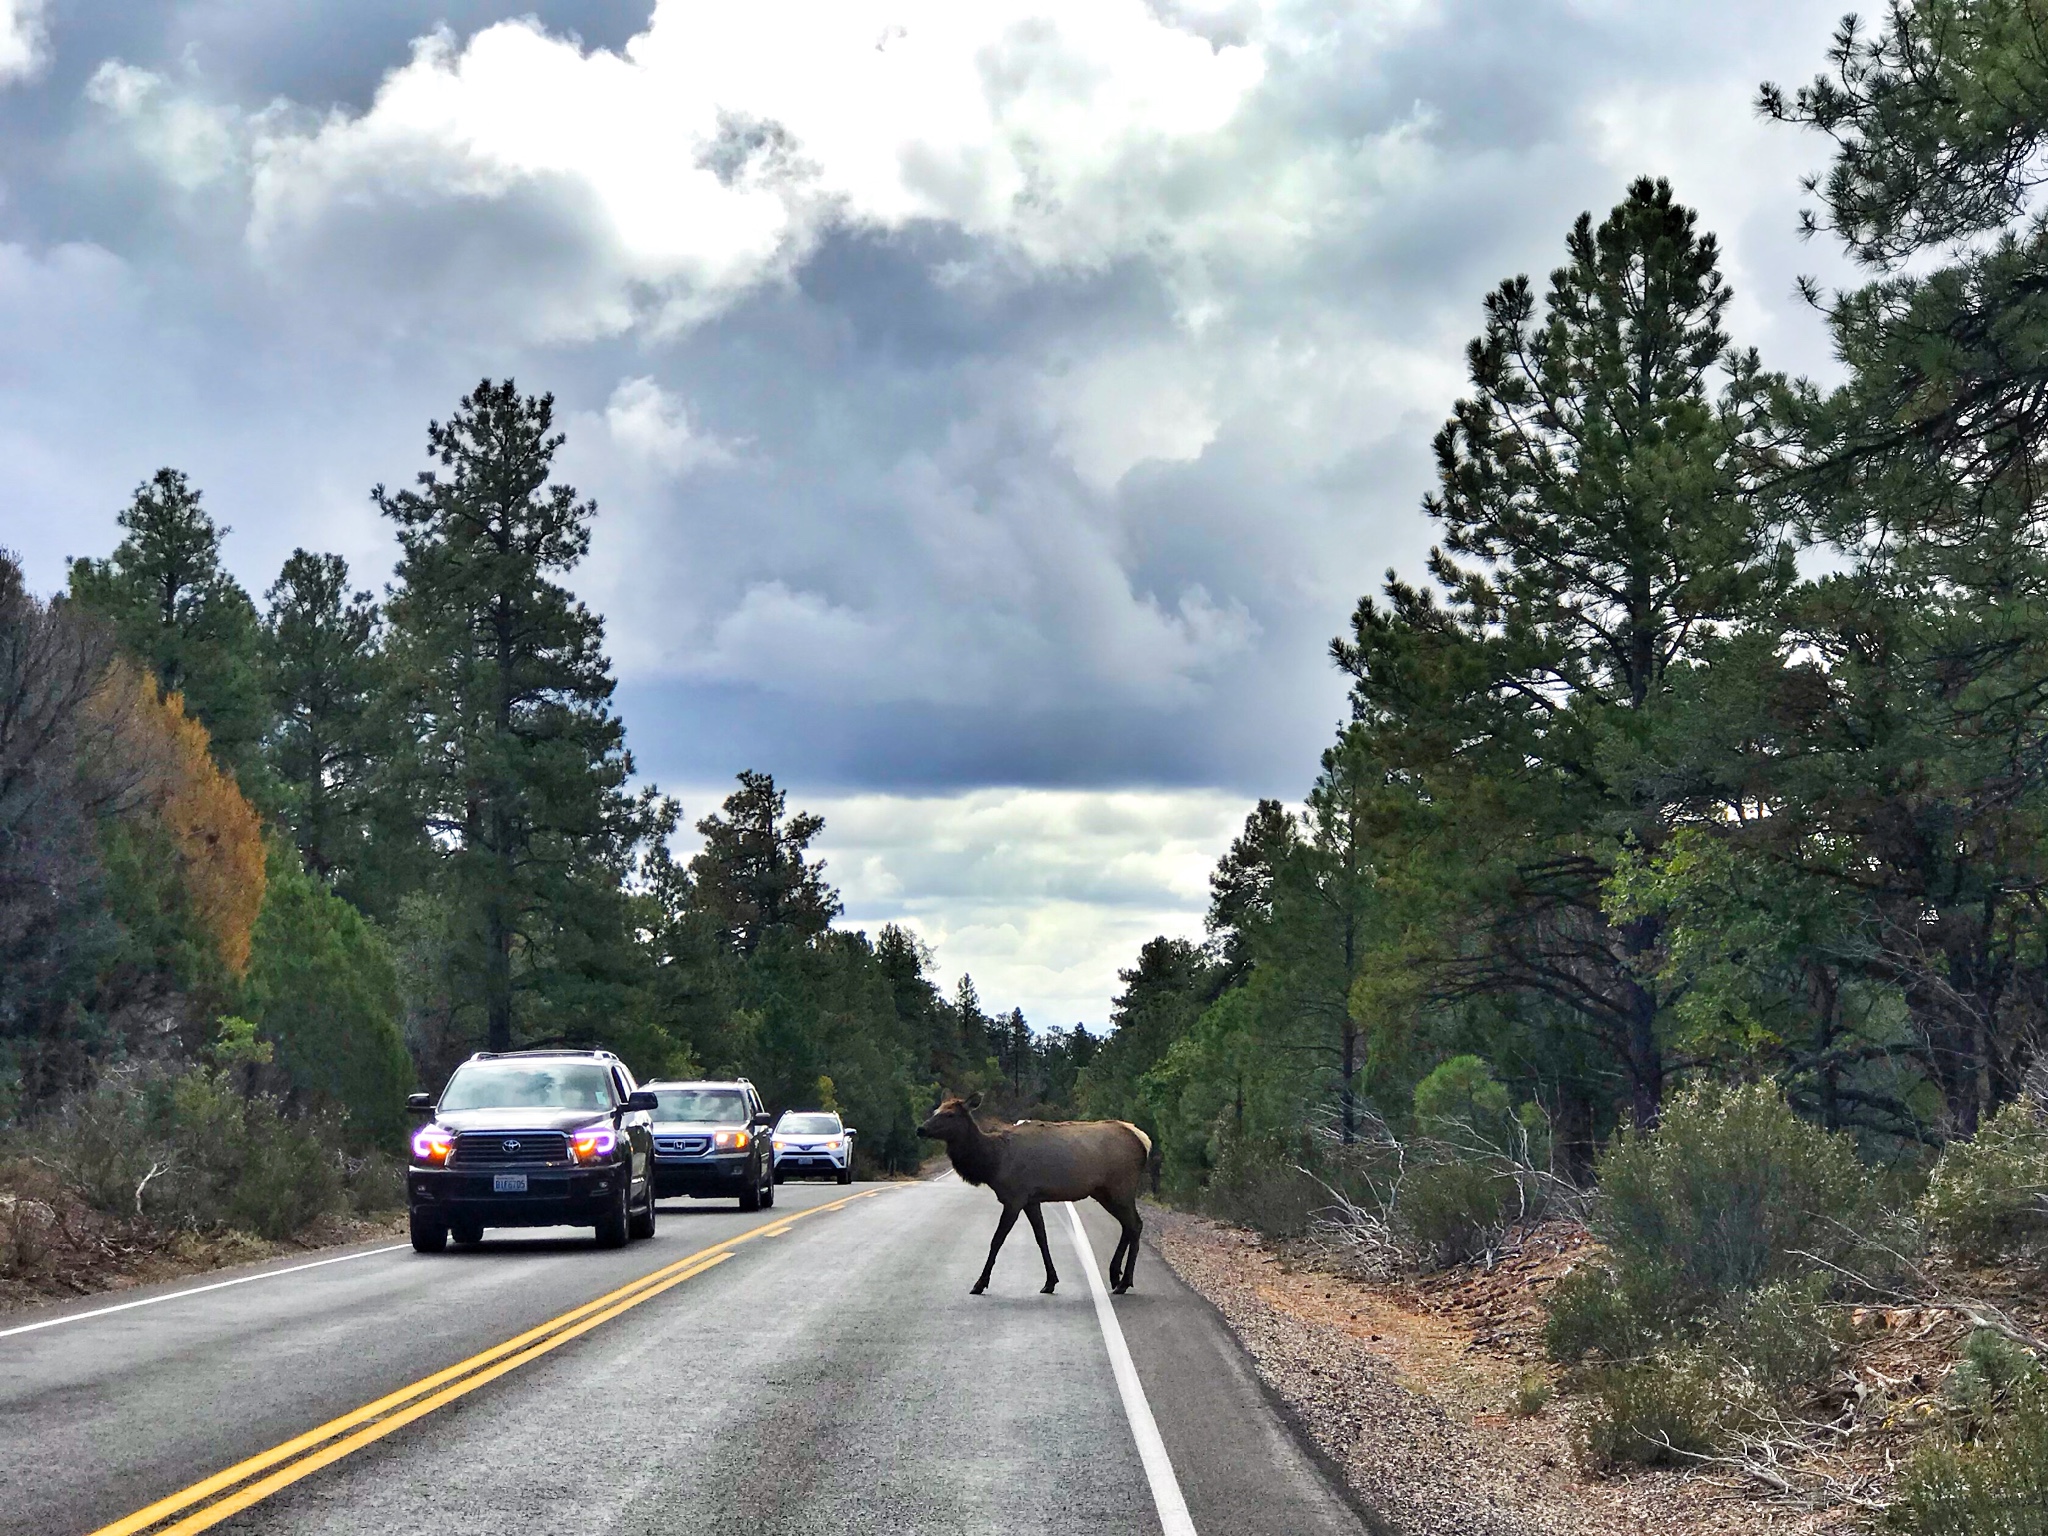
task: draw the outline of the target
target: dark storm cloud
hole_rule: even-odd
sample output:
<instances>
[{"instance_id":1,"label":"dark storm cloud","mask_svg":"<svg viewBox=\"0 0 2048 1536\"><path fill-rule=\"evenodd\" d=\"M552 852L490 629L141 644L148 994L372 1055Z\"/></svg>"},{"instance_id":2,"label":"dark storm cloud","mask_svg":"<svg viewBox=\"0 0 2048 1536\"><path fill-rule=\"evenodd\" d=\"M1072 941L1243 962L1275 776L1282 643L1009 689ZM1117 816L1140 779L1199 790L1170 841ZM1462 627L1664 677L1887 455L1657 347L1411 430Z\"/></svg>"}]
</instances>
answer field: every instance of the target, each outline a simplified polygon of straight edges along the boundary
<instances>
[{"instance_id":1,"label":"dark storm cloud","mask_svg":"<svg viewBox=\"0 0 2048 1536\"><path fill-rule=\"evenodd\" d=\"M1046 257L962 218L862 218L817 205L811 231L678 319L675 292L581 171L470 180L318 134L332 108L358 123L416 38L445 20L461 40L510 14L615 50L646 23L646 6L58 6L44 75L0 93L2 428L17 487L0 542L23 547L39 583L58 581L60 556L104 550L125 492L161 461L189 468L235 533L236 567L260 591L295 542L342 549L375 581L390 557L365 492L419 468L424 425L485 371L556 391L572 437L568 469L605 507L586 590L608 611L642 768L701 783L754 764L840 788L1152 783L1298 794L1343 704L1323 650L1358 594L1426 549L1427 441L1458 387L1458 353L1487 287L1515 271L1546 272L1572 215L1611 204L1632 171L1699 168L1726 180L1682 195L1720 199L1753 307L1798 367L1825 360L1784 299L1797 269L1790 158L1722 168L1687 144L1703 135L1759 155L1745 100L1756 75L1803 76L1824 44L1829 8L1444 4L1415 15L1356 7L1199 8L1218 43L1266 35L1268 69L1221 148L1104 194L1105 207L1155 207L1145 232ZM270 108L311 169L259 218L256 115ZM127 118L87 92L109 59L161 81ZM1632 101L1695 90L1711 122L1634 121Z\"/></svg>"}]
</instances>

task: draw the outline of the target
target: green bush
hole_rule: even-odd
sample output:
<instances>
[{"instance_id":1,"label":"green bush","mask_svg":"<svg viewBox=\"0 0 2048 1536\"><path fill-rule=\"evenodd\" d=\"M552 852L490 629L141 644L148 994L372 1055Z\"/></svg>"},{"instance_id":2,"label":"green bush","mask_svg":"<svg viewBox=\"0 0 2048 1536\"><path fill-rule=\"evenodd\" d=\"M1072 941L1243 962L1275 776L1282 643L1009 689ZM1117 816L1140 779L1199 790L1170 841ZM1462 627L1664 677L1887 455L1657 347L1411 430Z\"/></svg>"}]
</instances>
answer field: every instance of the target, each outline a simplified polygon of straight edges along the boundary
<instances>
[{"instance_id":1,"label":"green bush","mask_svg":"<svg viewBox=\"0 0 2048 1536\"><path fill-rule=\"evenodd\" d=\"M1497 1138L1503 1126L1510 1120L1508 1091L1495 1080L1487 1062L1475 1055L1458 1055L1443 1062L1418 1083L1412 1097L1418 1123L1426 1130L1447 1126L1465 1126L1489 1137Z\"/></svg>"},{"instance_id":2,"label":"green bush","mask_svg":"<svg viewBox=\"0 0 2048 1536\"><path fill-rule=\"evenodd\" d=\"M1573 1270L1555 1283L1548 1296L1545 1338L1549 1358L1562 1365L1577 1366L1596 1356L1611 1361L1626 1361L1643 1352L1648 1342L1644 1328L1611 1270L1595 1265Z\"/></svg>"},{"instance_id":3,"label":"green bush","mask_svg":"<svg viewBox=\"0 0 2048 1536\"><path fill-rule=\"evenodd\" d=\"M1275 1238L1304 1236L1333 1201L1330 1192L1311 1171L1301 1149L1263 1140L1232 1137L1223 1141L1202 1202L1208 1212Z\"/></svg>"},{"instance_id":4,"label":"green bush","mask_svg":"<svg viewBox=\"0 0 2048 1536\"><path fill-rule=\"evenodd\" d=\"M1513 1174L1478 1161L1448 1161L1412 1169L1401 1185L1394 1220L1406 1247L1418 1257L1444 1264L1464 1262L1494 1249L1520 1208Z\"/></svg>"},{"instance_id":5,"label":"green bush","mask_svg":"<svg viewBox=\"0 0 2048 1536\"><path fill-rule=\"evenodd\" d=\"M1847 1135L1827 1133L1797 1118L1773 1088L1756 1085L1731 1088L1702 1086L1675 1098L1655 1132L1624 1131L1601 1160L1589 1224L1606 1245L1617 1276L1638 1312L1676 1323L1721 1308L1774 1281L1798 1278L1814 1269L1808 1253L1839 1262L1850 1258L1874 1212L1873 1187Z\"/></svg>"},{"instance_id":6,"label":"green bush","mask_svg":"<svg viewBox=\"0 0 2048 1536\"><path fill-rule=\"evenodd\" d=\"M1971 1141L1951 1143L1942 1153L1918 1209L1929 1234L1966 1261L1985 1262L2035 1249L2048 1234L2048 1118L2030 1101L2018 1101L2003 1108Z\"/></svg>"},{"instance_id":7,"label":"green bush","mask_svg":"<svg viewBox=\"0 0 2048 1536\"><path fill-rule=\"evenodd\" d=\"M1843 1311L1828 1300L1825 1275L1811 1275L1799 1281L1775 1281L1747 1296L1721 1335L1721 1348L1770 1401L1782 1403L1801 1390L1833 1374L1852 1340Z\"/></svg>"},{"instance_id":8,"label":"green bush","mask_svg":"<svg viewBox=\"0 0 2048 1536\"><path fill-rule=\"evenodd\" d=\"M1977 1438L2028 1391L2048 1385L2040 1365L2029 1351L1990 1328L1980 1328L1972 1333L1944 1389L1965 1438Z\"/></svg>"},{"instance_id":9,"label":"green bush","mask_svg":"<svg viewBox=\"0 0 2048 1536\"><path fill-rule=\"evenodd\" d=\"M1692 1355L1682 1354L1636 1365L1607 1367L1595 1373L1588 1384L1597 1409L1584 1428L1588 1457L1600 1464L1684 1465L1690 1457L1711 1452L1721 1441L1730 1409L1723 1381Z\"/></svg>"},{"instance_id":10,"label":"green bush","mask_svg":"<svg viewBox=\"0 0 2048 1536\"><path fill-rule=\"evenodd\" d=\"M2048 1536L2048 1377L2031 1362L2004 1390L2004 1407L1979 1427L1975 1443L1945 1443L1926 1448L1907 1465L1886 1521L1892 1529L1914 1536ZM1971 1340L1971 1349L1978 1350L1982 1332ZM1983 1355L2004 1354L1985 1348Z\"/></svg>"},{"instance_id":11,"label":"green bush","mask_svg":"<svg viewBox=\"0 0 2048 1536\"><path fill-rule=\"evenodd\" d=\"M130 1069L109 1074L95 1089L68 1102L29 1133L41 1157L65 1171L89 1203L111 1214L200 1230L235 1229L274 1239L293 1235L344 1205L345 1172L331 1125L312 1117L287 1118L273 1099L239 1093L225 1072Z\"/></svg>"}]
</instances>

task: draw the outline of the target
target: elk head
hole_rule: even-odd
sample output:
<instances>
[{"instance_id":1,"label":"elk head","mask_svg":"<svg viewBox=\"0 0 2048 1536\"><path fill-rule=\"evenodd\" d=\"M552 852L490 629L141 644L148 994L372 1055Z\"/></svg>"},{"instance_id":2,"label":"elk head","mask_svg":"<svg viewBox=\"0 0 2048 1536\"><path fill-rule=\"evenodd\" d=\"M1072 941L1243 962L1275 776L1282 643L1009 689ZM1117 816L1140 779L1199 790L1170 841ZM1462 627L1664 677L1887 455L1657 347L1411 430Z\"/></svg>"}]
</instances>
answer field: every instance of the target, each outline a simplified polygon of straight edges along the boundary
<instances>
[{"instance_id":1,"label":"elk head","mask_svg":"<svg viewBox=\"0 0 2048 1536\"><path fill-rule=\"evenodd\" d=\"M978 1129L972 1117L972 1111L981 1104L981 1095L977 1091L964 1100L957 1097L949 1097L942 1101L929 1118L919 1126L917 1134L921 1137L949 1142L955 1138L971 1134Z\"/></svg>"}]
</instances>

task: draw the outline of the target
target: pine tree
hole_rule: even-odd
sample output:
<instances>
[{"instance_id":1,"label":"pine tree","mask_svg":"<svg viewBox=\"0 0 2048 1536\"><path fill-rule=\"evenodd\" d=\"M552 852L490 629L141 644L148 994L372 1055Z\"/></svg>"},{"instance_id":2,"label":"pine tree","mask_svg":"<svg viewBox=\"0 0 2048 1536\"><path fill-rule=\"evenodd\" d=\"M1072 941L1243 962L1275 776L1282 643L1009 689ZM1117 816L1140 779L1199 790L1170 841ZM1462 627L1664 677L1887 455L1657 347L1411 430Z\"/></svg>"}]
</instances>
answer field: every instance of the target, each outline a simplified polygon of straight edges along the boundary
<instances>
[{"instance_id":1,"label":"pine tree","mask_svg":"<svg viewBox=\"0 0 2048 1536\"><path fill-rule=\"evenodd\" d=\"M165 467L140 486L117 520L125 536L109 558L73 560L69 574L70 597L79 607L110 620L121 643L150 667L163 694L182 694L185 711L206 728L215 755L259 805L270 800L259 749L268 721L259 672L259 630L256 612L246 592L221 565L221 546L230 529L217 525L203 507L201 494L181 471Z\"/></svg>"},{"instance_id":2,"label":"pine tree","mask_svg":"<svg viewBox=\"0 0 2048 1536\"><path fill-rule=\"evenodd\" d=\"M748 770L739 775L740 788L726 798L720 811L696 823L705 845L690 863L694 904L718 925L737 954L751 955L770 934L785 933L804 941L823 933L841 911L838 895L824 879L824 862L805 857L810 843L824 827L823 818L807 812L785 817L786 794L776 787L772 775Z\"/></svg>"},{"instance_id":3,"label":"pine tree","mask_svg":"<svg viewBox=\"0 0 2048 1536\"><path fill-rule=\"evenodd\" d=\"M1506 867L1474 873L1474 939L1446 961L1453 993L1525 991L1563 1001L1623 1063L1635 1118L1653 1123L1664 1087L1663 999L1644 973L1662 933L1654 912L1616 925L1602 907L1602 890L1619 846L1656 846L1678 818L1722 816L1721 787L1673 762L1676 680L1704 668L1718 643L1772 606L1794 578L1790 548L1755 480L1767 463L1772 387L1753 353L1734 353L1722 325L1730 293L1719 272L1717 245L1663 182L1643 179L1601 225L1582 214L1568 238L1568 263L1553 273L1541 319L1527 279L1510 279L1486 300L1487 329L1467 350L1473 391L1436 438L1440 488L1424 505L1445 532L1429 563L1444 600L1389 576L1385 608L1366 599L1334 655L1354 677L1354 713L1385 765L1443 804L1462 789L1476 795L1461 829L1467 844L1497 849Z\"/></svg>"},{"instance_id":4,"label":"pine tree","mask_svg":"<svg viewBox=\"0 0 2048 1536\"><path fill-rule=\"evenodd\" d=\"M602 648L603 622L559 583L587 554L596 506L548 477L563 438L553 431L553 397L521 396L514 383L485 380L462 401L454 418L428 426L429 467L409 490L372 492L378 507L396 524L402 553L388 610L406 756L400 768L421 823L445 849L444 882L469 941L491 1049L509 1049L515 1037L515 993L543 989L556 979L564 940L594 916L592 891L613 892L647 826L645 805L623 791L633 768L611 700L615 686Z\"/></svg>"},{"instance_id":5,"label":"pine tree","mask_svg":"<svg viewBox=\"0 0 2048 1536\"><path fill-rule=\"evenodd\" d=\"M360 865L368 833L375 774L381 753L377 719L386 679L381 646L382 618L368 591L350 592L348 566L340 556L296 549L267 593L262 648L265 681L276 714L267 750L283 813L308 871L347 892Z\"/></svg>"},{"instance_id":6,"label":"pine tree","mask_svg":"<svg viewBox=\"0 0 2048 1536\"><path fill-rule=\"evenodd\" d=\"M2047 1025L2048 860L2040 836L2048 801L2048 500L2040 474L2048 447L2048 231L2037 211L2048 132L2048 74L2039 5L2008 0L1922 0L1889 5L1878 31L1843 22L1825 75L1791 96L1767 86L1760 105L1771 116L1820 129L1836 148L1808 227L1833 232L1873 279L1841 295L1810 294L1825 309L1849 377L1841 388L1797 401L1806 461L1797 487L1806 521L1840 551L1837 570L1805 592L1786 647L1814 661L1789 696L1800 752L1785 757L1779 858L1826 871L1857 900L1859 929L1875 939L1864 972L1897 991L1910 1012L1922 1067L1940 1087L1950 1128L1968 1134L2018 1091Z\"/></svg>"}]
</instances>

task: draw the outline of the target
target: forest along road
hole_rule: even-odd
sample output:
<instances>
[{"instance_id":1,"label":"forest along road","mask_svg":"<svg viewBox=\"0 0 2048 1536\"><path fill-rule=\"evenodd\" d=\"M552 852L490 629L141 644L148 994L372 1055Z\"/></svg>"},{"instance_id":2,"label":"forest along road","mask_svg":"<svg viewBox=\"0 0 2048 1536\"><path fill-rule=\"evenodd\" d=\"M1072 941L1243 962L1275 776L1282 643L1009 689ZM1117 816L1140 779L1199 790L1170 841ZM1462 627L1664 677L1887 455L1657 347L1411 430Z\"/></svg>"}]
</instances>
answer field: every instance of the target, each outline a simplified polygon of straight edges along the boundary
<instances>
[{"instance_id":1,"label":"forest along road","mask_svg":"<svg viewBox=\"0 0 2048 1536\"><path fill-rule=\"evenodd\" d=\"M984 1297L969 1296L999 1209L989 1196L950 1177L926 1184L780 1187L777 1208L757 1215L675 1201L663 1207L657 1238L605 1253L578 1232L506 1233L438 1257L374 1246L0 1317L0 1532L52 1536L232 1532L404 1533L809 1531L814 1532L1222 1532L1301 1536L1371 1531L1276 1413L1220 1319L1145 1248L1131 1295L1097 1299L1067 1207L1046 1207L1060 1292L1039 1296L1040 1257L1021 1223ZM1116 1226L1091 1204L1082 1215L1098 1282L1115 1243Z\"/></svg>"}]
</instances>

